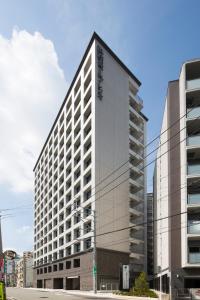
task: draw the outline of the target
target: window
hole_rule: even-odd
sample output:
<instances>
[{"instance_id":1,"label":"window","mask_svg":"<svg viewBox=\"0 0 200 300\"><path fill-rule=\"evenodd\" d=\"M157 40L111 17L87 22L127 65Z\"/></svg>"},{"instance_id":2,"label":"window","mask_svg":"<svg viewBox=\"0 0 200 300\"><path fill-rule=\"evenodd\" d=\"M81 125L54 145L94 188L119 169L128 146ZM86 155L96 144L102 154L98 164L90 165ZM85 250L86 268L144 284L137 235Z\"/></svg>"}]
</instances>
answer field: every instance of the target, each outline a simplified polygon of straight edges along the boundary
<instances>
[{"instance_id":1,"label":"window","mask_svg":"<svg viewBox=\"0 0 200 300\"><path fill-rule=\"evenodd\" d=\"M80 259L74 259L73 264L75 269L76 268L80 267Z\"/></svg>"},{"instance_id":2,"label":"window","mask_svg":"<svg viewBox=\"0 0 200 300\"><path fill-rule=\"evenodd\" d=\"M84 132L84 138L86 138L86 136L90 133L91 129L91 120L87 125L86 127L85 125ZM88 119L89 116L90 115L86 115Z\"/></svg>"},{"instance_id":3,"label":"window","mask_svg":"<svg viewBox=\"0 0 200 300\"><path fill-rule=\"evenodd\" d=\"M64 220L64 213L62 212L59 216L59 220L60 222Z\"/></svg>"},{"instance_id":4,"label":"window","mask_svg":"<svg viewBox=\"0 0 200 300\"><path fill-rule=\"evenodd\" d=\"M84 216L86 217L90 215L91 215L91 205L90 205L84 208Z\"/></svg>"},{"instance_id":5,"label":"window","mask_svg":"<svg viewBox=\"0 0 200 300\"><path fill-rule=\"evenodd\" d=\"M66 261L66 269L71 269L71 261Z\"/></svg>"},{"instance_id":6,"label":"window","mask_svg":"<svg viewBox=\"0 0 200 300\"><path fill-rule=\"evenodd\" d=\"M91 163L91 153L89 156L88 155L84 161L84 168L87 169L87 168Z\"/></svg>"},{"instance_id":7,"label":"window","mask_svg":"<svg viewBox=\"0 0 200 300\"><path fill-rule=\"evenodd\" d=\"M62 246L64 243L64 238L63 237L59 239L59 246Z\"/></svg>"},{"instance_id":8,"label":"window","mask_svg":"<svg viewBox=\"0 0 200 300\"><path fill-rule=\"evenodd\" d=\"M71 213L71 206L68 206L66 209L66 217L70 215Z\"/></svg>"},{"instance_id":9,"label":"window","mask_svg":"<svg viewBox=\"0 0 200 300\"><path fill-rule=\"evenodd\" d=\"M85 65L84 70L84 77L86 75L91 65L91 55L90 55Z\"/></svg>"},{"instance_id":10,"label":"window","mask_svg":"<svg viewBox=\"0 0 200 300\"><path fill-rule=\"evenodd\" d=\"M53 260L55 260L59 257L58 256L57 252L54 252L53 256Z\"/></svg>"},{"instance_id":11,"label":"window","mask_svg":"<svg viewBox=\"0 0 200 300\"><path fill-rule=\"evenodd\" d=\"M74 191L74 195L75 195L80 192L81 187L80 186L80 182L75 186Z\"/></svg>"},{"instance_id":12,"label":"window","mask_svg":"<svg viewBox=\"0 0 200 300\"><path fill-rule=\"evenodd\" d=\"M70 246L66 248L66 256L71 255L71 246Z\"/></svg>"},{"instance_id":13,"label":"window","mask_svg":"<svg viewBox=\"0 0 200 300\"><path fill-rule=\"evenodd\" d=\"M70 220L66 222L66 229L72 228L71 227L71 220Z\"/></svg>"},{"instance_id":14,"label":"window","mask_svg":"<svg viewBox=\"0 0 200 300\"><path fill-rule=\"evenodd\" d=\"M90 148L91 148L91 136L84 145L84 153L85 155Z\"/></svg>"},{"instance_id":15,"label":"window","mask_svg":"<svg viewBox=\"0 0 200 300\"><path fill-rule=\"evenodd\" d=\"M74 245L74 252L76 253L80 252L80 243L78 243Z\"/></svg>"},{"instance_id":16,"label":"window","mask_svg":"<svg viewBox=\"0 0 200 300\"><path fill-rule=\"evenodd\" d=\"M92 78L91 73L91 71L90 71L84 83L84 93L86 91L91 81L91 76Z\"/></svg>"},{"instance_id":17,"label":"window","mask_svg":"<svg viewBox=\"0 0 200 300\"><path fill-rule=\"evenodd\" d=\"M90 248L91 248L91 238L89 238L84 241L84 245L86 250Z\"/></svg>"},{"instance_id":18,"label":"window","mask_svg":"<svg viewBox=\"0 0 200 300\"><path fill-rule=\"evenodd\" d=\"M75 97L81 85L81 78L79 78L76 85L74 89L74 97Z\"/></svg>"},{"instance_id":19,"label":"window","mask_svg":"<svg viewBox=\"0 0 200 300\"><path fill-rule=\"evenodd\" d=\"M63 270L63 263L59 263L59 269L60 271Z\"/></svg>"},{"instance_id":20,"label":"window","mask_svg":"<svg viewBox=\"0 0 200 300\"><path fill-rule=\"evenodd\" d=\"M71 240L71 233L70 233L66 235L66 243L70 242Z\"/></svg>"},{"instance_id":21,"label":"window","mask_svg":"<svg viewBox=\"0 0 200 300\"><path fill-rule=\"evenodd\" d=\"M84 182L86 186L91 180L91 172L87 173L84 177Z\"/></svg>"},{"instance_id":22,"label":"window","mask_svg":"<svg viewBox=\"0 0 200 300\"><path fill-rule=\"evenodd\" d=\"M84 201L86 201L90 199L91 197L91 188L87 189L84 193Z\"/></svg>"},{"instance_id":23,"label":"window","mask_svg":"<svg viewBox=\"0 0 200 300\"><path fill-rule=\"evenodd\" d=\"M63 258L64 256L64 250L63 249L59 251L59 258Z\"/></svg>"},{"instance_id":24,"label":"window","mask_svg":"<svg viewBox=\"0 0 200 300\"><path fill-rule=\"evenodd\" d=\"M76 213L74 217L74 224L75 224L79 223L81 219L80 212L78 213Z\"/></svg>"},{"instance_id":25,"label":"window","mask_svg":"<svg viewBox=\"0 0 200 300\"><path fill-rule=\"evenodd\" d=\"M57 265L53 265L53 271L56 272L57 270Z\"/></svg>"},{"instance_id":26,"label":"window","mask_svg":"<svg viewBox=\"0 0 200 300\"><path fill-rule=\"evenodd\" d=\"M84 234L89 233L91 230L91 221L84 224Z\"/></svg>"},{"instance_id":27,"label":"window","mask_svg":"<svg viewBox=\"0 0 200 300\"><path fill-rule=\"evenodd\" d=\"M80 228L78 228L74 230L74 238L76 238L76 240L79 236L80 238Z\"/></svg>"}]
</instances>

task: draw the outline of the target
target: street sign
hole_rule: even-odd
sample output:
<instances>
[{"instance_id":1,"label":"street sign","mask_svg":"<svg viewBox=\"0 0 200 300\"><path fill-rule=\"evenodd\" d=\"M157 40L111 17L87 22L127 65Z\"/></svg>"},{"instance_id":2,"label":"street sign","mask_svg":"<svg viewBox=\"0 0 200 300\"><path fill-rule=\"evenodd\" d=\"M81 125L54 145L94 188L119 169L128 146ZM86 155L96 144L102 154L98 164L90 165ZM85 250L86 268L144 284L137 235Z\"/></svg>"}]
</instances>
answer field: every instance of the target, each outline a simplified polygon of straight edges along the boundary
<instances>
[{"instance_id":1,"label":"street sign","mask_svg":"<svg viewBox=\"0 0 200 300\"><path fill-rule=\"evenodd\" d=\"M122 270L122 275L123 289L129 289L129 277L130 279L129 270L129 265L123 265Z\"/></svg>"},{"instance_id":2,"label":"street sign","mask_svg":"<svg viewBox=\"0 0 200 300\"><path fill-rule=\"evenodd\" d=\"M95 265L93 268L93 275L96 275L97 273L97 269Z\"/></svg>"}]
</instances>

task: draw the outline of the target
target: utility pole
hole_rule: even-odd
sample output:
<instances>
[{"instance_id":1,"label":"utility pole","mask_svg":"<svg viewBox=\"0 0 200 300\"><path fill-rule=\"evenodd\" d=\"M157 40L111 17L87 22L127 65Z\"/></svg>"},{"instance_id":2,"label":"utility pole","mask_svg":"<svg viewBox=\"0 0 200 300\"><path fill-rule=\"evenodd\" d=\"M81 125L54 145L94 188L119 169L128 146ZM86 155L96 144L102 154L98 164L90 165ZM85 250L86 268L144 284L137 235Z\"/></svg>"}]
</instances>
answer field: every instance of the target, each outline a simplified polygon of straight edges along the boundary
<instances>
[{"instance_id":1,"label":"utility pole","mask_svg":"<svg viewBox=\"0 0 200 300\"><path fill-rule=\"evenodd\" d=\"M1 216L2 218L1 214L1 210L0 213L0 281L4 280L5 279L4 276L4 261L3 248L2 239L1 224Z\"/></svg>"},{"instance_id":2,"label":"utility pole","mask_svg":"<svg viewBox=\"0 0 200 300\"><path fill-rule=\"evenodd\" d=\"M95 210L93 211L94 217L93 215L94 221L94 238L93 236L94 241L92 242L94 242L93 251L93 290L96 295L97 291L97 267L96 250L96 212Z\"/></svg>"}]
</instances>

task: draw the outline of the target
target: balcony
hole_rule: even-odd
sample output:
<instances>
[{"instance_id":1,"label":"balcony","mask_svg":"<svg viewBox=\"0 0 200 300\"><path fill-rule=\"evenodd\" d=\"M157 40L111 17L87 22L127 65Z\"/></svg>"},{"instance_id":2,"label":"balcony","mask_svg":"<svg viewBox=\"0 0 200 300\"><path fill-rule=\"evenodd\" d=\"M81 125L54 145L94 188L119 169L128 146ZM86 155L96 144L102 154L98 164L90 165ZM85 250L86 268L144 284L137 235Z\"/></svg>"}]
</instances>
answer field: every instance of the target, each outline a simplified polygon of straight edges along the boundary
<instances>
[{"instance_id":1,"label":"balcony","mask_svg":"<svg viewBox=\"0 0 200 300\"><path fill-rule=\"evenodd\" d=\"M188 204L191 205L200 205L200 193L190 193L192 194L188 194Z\"/></svg>"},{"instance_id":2,"label":"balcony","mask_svg":"<svg viewBox=\"0 0 200 300\"><path fill-rule=\"evenodd\" d=\"M200 232L200 219L195 218L195 221L194 219L192 220L188 220L188 234L196 234L194 235L198 234L199 236Z\"/></svg>"},{"instance_id":3,"label":"balcony","mask_svg":"<svg viewBox=\"0 0 200 300\"><path fill-rule=\"evenodd\" d=\"M186 83L186 89L189 90L200 89L200 78L196 78L198 79L187 80Z\"/></svg>"},{"instance_id":4,"label":"balcony","mask_svg":"<svg viewBox=\"0 0 200 300\"><path fill-rule=\"evenodd\" d=\"M196 107L195 107L187 109L187 118L194 119L195 118L199 118L200 116L200 107L198 106Z\"/></svg>"},{"instance_id":5,"label":"balcony","mask_svg":"<svg viewBox=\"0 0 200 300\"><path fill-rule=\"evenodd\" d=\"M188 163L187 172L188 175L200 175L200 162L198 163Z\"/></svg>"},{"instance_id":6,"label":"balcony","mask_svg":"<svg viewBox=\"0 0 200 300\"><path fill-rule=\"evenodd\" d=\"M188 136L187 138L187 146L199 146L200 148L200 135L199 134L197 135Z\"/></svg>"},{"instance_id":7,"label":"balcony","mask_svg":"<svg viewBox=\"0 0 200 300\"><path fill-rule=\"evenodd\" d=\"M193 253L189 253L188 256L188 262L191 264L196 264L200 263L200 252L191 252Z\"/></svg>"},{"instance_id":8,"label":"balcony","mask_svg":"<svg viewBox=\"0 0 200 300\"><path fill-rule=\"evenodd\" d=\"M193 264L199 264L200 262L200 241L195 239L191 240L189 240L188 243L188 263Z\"/></svg>"}]
</instances>

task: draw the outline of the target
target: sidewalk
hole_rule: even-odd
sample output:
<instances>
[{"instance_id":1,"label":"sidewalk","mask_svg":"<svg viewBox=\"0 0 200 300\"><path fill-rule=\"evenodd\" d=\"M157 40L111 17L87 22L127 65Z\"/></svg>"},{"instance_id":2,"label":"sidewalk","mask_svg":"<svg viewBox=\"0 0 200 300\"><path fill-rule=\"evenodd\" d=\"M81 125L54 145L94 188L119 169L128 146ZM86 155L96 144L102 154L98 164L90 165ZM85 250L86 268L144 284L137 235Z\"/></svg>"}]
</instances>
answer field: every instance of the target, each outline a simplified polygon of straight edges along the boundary
<instances>
[{"instance_id":1,"label":"sidewalk","mask_svg":"<svg viewBox=\"0 0 200 300\"><path fill-rule=\"evenodd\" d=\"M95 295L93 291L84 291L74 290L52 289L44 289L32 288L28 288L30 289L44 291L44 290L50 292L56 292L65 293L71 295L89 296L100 298L102 297L103 298L120 299L124 299L141 300L150 300L148 299L156 300L154 299L158 300L158 298L141 297L129 296L116 295L111 292L104 292L98 291Z\"/></svg>"}]
</instances>

